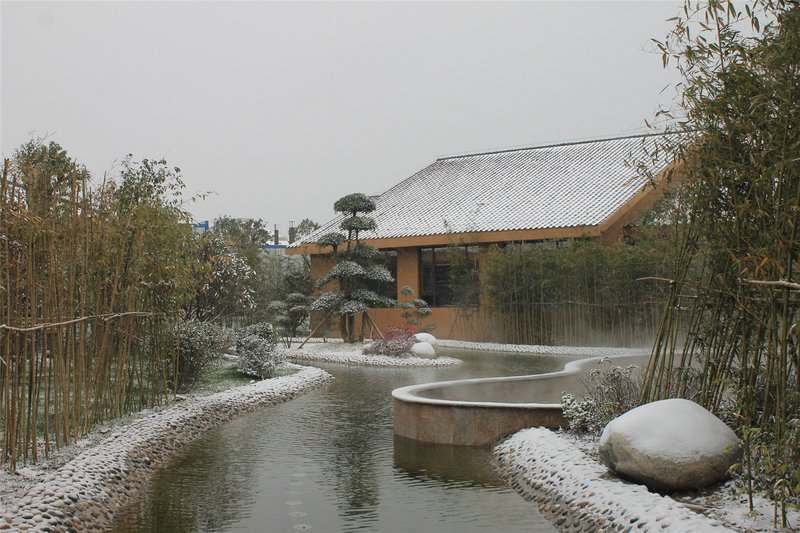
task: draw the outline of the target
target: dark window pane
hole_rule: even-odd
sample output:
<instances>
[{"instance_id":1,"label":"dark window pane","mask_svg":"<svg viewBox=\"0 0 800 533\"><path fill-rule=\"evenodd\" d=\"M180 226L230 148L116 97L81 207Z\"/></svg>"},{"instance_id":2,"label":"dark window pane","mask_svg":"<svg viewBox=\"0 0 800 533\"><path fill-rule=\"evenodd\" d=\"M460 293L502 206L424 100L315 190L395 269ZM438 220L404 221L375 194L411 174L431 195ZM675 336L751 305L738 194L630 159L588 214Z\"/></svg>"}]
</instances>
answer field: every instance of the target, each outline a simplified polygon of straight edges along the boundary
<instances>
[{"instance_id":1,"label":"dark window pane","mask_svg":"<svg viewBox=\"0 0 800 533\"><path fill-rule=\"evenodd\" d=\"M421 279L420 288L420 297L431 305L435 305L434 291L435 277L434 266L435 268L433 249L429 248L423 248L420 253L420 263L421 261L420 272Z\"/></svg>"},{"instance_id":2,"label":"dark window pane","mask_svg":"<svg viewBox=\"0 0 800 533\"><path fill-rule=\"evenodd\" d=\"M437 264L435 268L435 283L434 306L446 306L451 304L450 289L450 264L438 264L439 257L437 253Z\"/></svg>"},{"instance_id":3,"label":"dark window pane","mask_svg":"<svg viewBox=\"0 0 800 533\"><path fill-rule=\"evenodd\" d=\"M456 246L429 248L421 248L420 259L420 295L429 305L437 307L456 305L478 305L479 299L478 268L479 247L474 246Z\"/></svg>"}]
</instances>

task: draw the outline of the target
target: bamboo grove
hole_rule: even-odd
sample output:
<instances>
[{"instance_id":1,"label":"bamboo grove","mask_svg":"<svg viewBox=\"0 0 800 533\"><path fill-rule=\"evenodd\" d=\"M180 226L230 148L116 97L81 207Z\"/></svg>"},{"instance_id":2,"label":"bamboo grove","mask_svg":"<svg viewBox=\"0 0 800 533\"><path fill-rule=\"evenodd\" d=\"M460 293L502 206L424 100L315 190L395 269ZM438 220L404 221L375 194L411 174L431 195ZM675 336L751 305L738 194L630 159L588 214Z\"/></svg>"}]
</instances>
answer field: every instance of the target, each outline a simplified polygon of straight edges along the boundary
<instances>
[{"instance_id":1,"label":"bamboo grove","mask_svg":"<svg viewBox=\"0 0 800 533\"><path fill-rule=\"evenodd\" d=\"M673 148L680 161L681 187L673 224L676 245L666 315L655 344L642 395L642 402L678 395L689 397L727 418L738 430L744 445L742 475L749 492L767 489L784 510L786 502L798 502L800 483L800 227L800 8L797 3L763 1L747 5L742 12L728 2L689 3L667 40L659 43L665 62L676 61L684 79L679 108L663 115L679 130L690 132L688 140ZM679 309L689 309L686 338L677 334Z\"/></svg>"},{"instance_id":2,"label":"bamboo grove","mask_svg":"<svg viewBox=\"0 0 800 533\"><path fill-rule=\"evenodd\" d=\"M642 228L638 242L634 245L624 243L611 247L595 241L578 241L561 248L538 245L511 245L503 249L498 249L488 256L488 292L498 333L504 342L524 344L569 345L646 346L652 341L663 313L663 288L649 278L667 273L667 247L656 226L652 225L647 229Z\"/></svg>"},{"instance_id":3,"label":"bamboo grove","mask_svg":"<svg viewBox=\"0 0 800 533\"><path fill-rule=\"evenodd\" d=\"M0 183L0 407L2 450L0 462L14 471L19 461L32 462L86 433L95 424L163 401L174 387L175 354L167 345L168 321L176 316L191 284L192 236L178 198L181 186L178 169L168 168L163 161L134 162L129 156L122 164L119 179L91 186L89 173L56 144L31 141L5 162Z\"/></svg>"}]
</instances>

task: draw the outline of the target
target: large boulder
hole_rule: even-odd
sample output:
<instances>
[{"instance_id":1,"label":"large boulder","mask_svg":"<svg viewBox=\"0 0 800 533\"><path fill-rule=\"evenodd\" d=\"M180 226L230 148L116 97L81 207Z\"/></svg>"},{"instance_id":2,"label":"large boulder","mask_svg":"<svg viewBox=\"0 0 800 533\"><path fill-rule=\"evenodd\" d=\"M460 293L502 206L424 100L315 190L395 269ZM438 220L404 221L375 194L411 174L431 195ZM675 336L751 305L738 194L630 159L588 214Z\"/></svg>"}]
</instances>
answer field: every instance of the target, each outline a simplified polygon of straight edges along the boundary
<instances>
[{"instance_id":1,"label":"large boulder","mask_svg":"<svg viewBox=\"0 0 800 533\"><path fill-rule=\"evenodd\" d=\"M410 350L413 355L418 357L429 358L436 358L436 353L434 347L428 342L417 342L412 346Z\"/></svg>"},{"instance_id":2,"label":"large boulder","mask_svg":"<svg viewBox=\"0 0 800 533\"><path fill-rule=\"evenodd\" d=\"M698 404L685 399L668 399L640 406L611 421L605 428L600 439L599 454L601 461L618 475L657 490L675 490L696 489L708 486L725 478L729 469L740 457L741 449L736 434L720 420Z\"/></svg>"},{"instance_id":3,"label":"large boulder","mask_svg":"<svg viewBox=\"0 0 800 533\"><path fill-rule=\"evenodd\" d=\"M415 337L418 342L427 342L431 344L431 345L435 347L438 345L438 341L436 337L428 333L420 332L422 333L415 333Z\"/></svg>"}]
</instances>

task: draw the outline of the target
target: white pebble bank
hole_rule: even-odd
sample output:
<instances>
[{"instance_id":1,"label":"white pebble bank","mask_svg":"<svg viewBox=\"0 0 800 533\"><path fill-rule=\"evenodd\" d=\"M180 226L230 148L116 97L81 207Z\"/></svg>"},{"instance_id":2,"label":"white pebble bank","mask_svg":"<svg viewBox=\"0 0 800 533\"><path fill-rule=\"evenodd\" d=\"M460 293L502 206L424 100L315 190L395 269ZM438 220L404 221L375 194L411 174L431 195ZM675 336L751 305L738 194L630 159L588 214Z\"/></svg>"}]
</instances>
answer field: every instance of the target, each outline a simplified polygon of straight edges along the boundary
<instances>
[{"instance_id":1,"label":"white pebble bank","mask_svg":"<svg viewBox=\"0 0 800 533\"><path fill-rule=\"evenodd\" d=\"M731 531L718 522L690 510L668 497L649 492L645 487L623 481L609 474L607 468L588 457L576 446L549 430L542 428L532 428L517 433L495 448L500 474L510 486L527 500L535 503L542 514L562 532L630 531L716 532Z\"/></svg>"},{"instance_id":2,"label":"white pebble bank","mask_svg":"<svg viewBox=\"0 0 800 533\"><path fill-rule=\"evenodd\" d=\"M583 357L604 357L641 355L649 353L649 349L606 347L590 347L560 346L503 344L494 343L451 340L438 339L439 346L447 348L459 348L473 350L503 352L550 355L573 355Z\"/></svg>"},{"instance_id":3,"label":"white pebble bank","mask_svg":"<svg viewBox=\"0 0 800 533\"><path fill-rule=\"evenodd\" d=\"M439 357L434 359L410 356L405 357L380 355L365 355L360 353L363 346L360 342L350 346L340 342L308 344L301 349L293 348L283 350L287 358L297 361L314 361L371 366L394 367L413 367L417 366L436 367L452 366L462 364L461 360L449 357Z\"/></svg>"},{"instance_id":4,"label":"white pebble bank","mask_svg":"<svg viewBox=\"0 0 800 533\"><path fill-rule=\"evenodd\" d=\"M188 399L158 413L136 420L112 434L99 445L86 451L59 469L49 474L20 500L18 506L0 517L0 530L59 531L103 531L110 523L116 510L132 500L154 470L166 461L173 452L197 438L203 433L232 419L260 408L281 403L333 379L331 375L318 368L290 365L300 371L289 376L265 380L207 396Z\"/></svg>"}]
</instances>

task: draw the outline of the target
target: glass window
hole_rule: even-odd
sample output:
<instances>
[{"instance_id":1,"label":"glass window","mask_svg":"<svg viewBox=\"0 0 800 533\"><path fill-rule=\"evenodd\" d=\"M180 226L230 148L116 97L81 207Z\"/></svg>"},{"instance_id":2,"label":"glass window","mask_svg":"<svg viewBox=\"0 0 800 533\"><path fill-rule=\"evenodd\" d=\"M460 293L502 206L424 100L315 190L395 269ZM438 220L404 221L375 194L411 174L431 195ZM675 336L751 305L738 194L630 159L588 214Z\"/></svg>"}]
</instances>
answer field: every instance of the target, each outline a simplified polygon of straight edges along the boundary
<instances>
[{"instance_id":1,"label":"glass window","mask_svg":"<svg viewBox=\"0 0 800 533\"><path fill-rule=\"evenodd\" d=\"M423 248L420 253L420 297L427 302L430 306L435 306L435 292L434 287L435 281L434 266L435 266L433 248Z\"/></svg>"},{"instance_id":2,"label":"glass window","mask_svg":"<svg viewBox=\"0 0 800 533\"><path fill-rule=\"evenodd\" d=\"M395 280L384 285L383 294L387 297L393 299L397 299L398 295L397 280L397 251L392 249L393 250L382 250L383 264L389 271L394 279Z\"/></svg>"},{"instance_id":3,"label":"glass window","mask_svg":"<svg viewBox=\"0 0 800 533\"><path fill-rule=\"evenodd\" d=\"M435 307L452 306L467 306L478 305L479 301L478 259L479 253L478 246L450 246L448 247L422 248L420 255L420 296L430 305Z\"/></svg>"}]
</instances>

